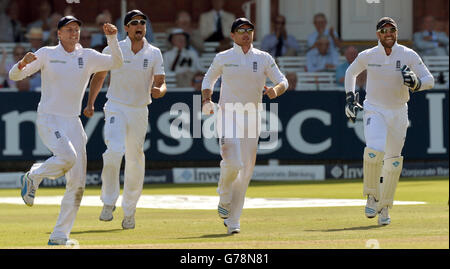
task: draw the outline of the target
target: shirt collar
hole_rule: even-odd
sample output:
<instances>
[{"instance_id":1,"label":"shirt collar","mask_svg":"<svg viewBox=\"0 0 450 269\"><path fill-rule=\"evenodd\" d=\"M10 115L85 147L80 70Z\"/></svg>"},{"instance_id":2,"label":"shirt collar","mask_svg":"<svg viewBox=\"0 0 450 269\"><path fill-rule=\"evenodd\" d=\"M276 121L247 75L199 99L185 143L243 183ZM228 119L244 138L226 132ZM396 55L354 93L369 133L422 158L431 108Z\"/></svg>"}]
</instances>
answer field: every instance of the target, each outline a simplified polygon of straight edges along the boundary
<instances>
[{"instance_id":1,"label":"shirt collar","mask_svg":"<svg viewBox=\"0 0 450 269\"><path fill-rule=\"evenodd\" d=\"M379 39L378 42L378 48L381 54L386 55L386 53L384 49L384 47L381 43ZM392 50L390 55L391 55L396 51L399 46L397 42L397 40L392 47Z\"/></svg>"},{"instance_id":2,"label":"shirt collar","mask_svg":"<svg viewBox=\"0 0 450 269\"><path fill-rule=\"evenodd\" d=\"M126 47L130 49L131 51L131 46L132 46L130 38L127 36L125 40ZM144 45L142 49L146 48L148 45L149 44L145 37L143 37Z\"/></svg>"},{"instance_id":3,"label":"shirt collar","mask_svg":"<svg viewBox=\"0 0 450 269\"><path fill-rule=\"evenodd\" d=\"M68 55L74 55L78 50L83 48L81 44L79 43L78 42L75 46L75 50L72 52L67 52L62 45L60 41L59 40L57 47L59 49L64 53Z\"/></svg>"},{"instance_id":4,"label":"shirt collar","mask_svg":"<svg viewBox=\"0 0 450 269\"><path fill-rule=\"evenodd\" d=\"M237 52L237 53L241 55L245 55L243 51L242 52L242 47L235 43L233 43L233 50ZM251 52L253 48L253 44L251 44L249 51L248 50L247 54L251 53Z\"/></svg>"}]
</instances>

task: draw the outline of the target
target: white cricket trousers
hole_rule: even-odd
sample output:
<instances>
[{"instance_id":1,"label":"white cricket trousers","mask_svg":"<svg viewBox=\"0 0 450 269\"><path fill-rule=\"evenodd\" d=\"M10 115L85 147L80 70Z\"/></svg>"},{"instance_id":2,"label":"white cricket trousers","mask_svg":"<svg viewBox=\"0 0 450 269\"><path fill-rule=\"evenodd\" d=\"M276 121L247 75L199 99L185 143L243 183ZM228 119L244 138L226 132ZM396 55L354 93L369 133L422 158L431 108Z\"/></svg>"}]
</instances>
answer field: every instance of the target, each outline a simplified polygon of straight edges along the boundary
<instances>
[{"instance_id":1,"label":"white cricket trousers","mask_svg":"<svg viewBox=\"0 0 450 269\"><path fill-rule=\"evenodd\" d=\"M66 190L62 199L60 213L53 231L49 238L54 239L58 239L63 238L68 239L76 217L81 201L85 187L86 177L86 162L87 164L86 149L87 137L83 128L81 121L78 116L70 117L45 114L38 114L36 123L39 134L43 142L54 155L48 159L43 163L34 164L30 171L30 177L37 181L34 183L38 186L44 178L54 179L65 175L66 181Z\"/></svg>"},{"instance_id":2,"label":"white cricket trousers","mask_svg":"<svg viewBox=\"0 0 450 269\"><path fill-rule=\"evenodd\" d=\"M102 186L101 199L105 205L115 205L120 193L120 183L119 178L122 159L125 154L124 186L122 204L123 211L125 216L132 216L135 212L137 203L142 192L145 173L145 156L143 150L148 124L148 110L147 106L133 107L108 100L104 107L105 116L104 137L107 148L103 155Z\"/></svg>"},{"instance_id":3,"label":"white cricket trousers","mask_svg":"<svg viewBox=\"0 0 450 269\"><path fill-rule=\"evenodd\" d=\"M235 178L231 185L220 181L217 190L222 199L222 195L229 193L231 200L231 211L228 220L229 225L239 225L239 221L241 216L244 204L246 192L254 170L258 145L258 141L260 133L261 116L259 112L255 112L246 114L234 113L227 112L221 113L217 116L217 127L219 138L220 148L220 152L222 159L220 163L221 171L221 178L230 175Z\"/></svg>"},{"instance_id":4,"label":"white cricket trousers","mask_svg":"<svg viewBox=\"0 0 450 269\"><path fill-rule=\"evenodd\" d=\"M363 119L364 123L364 133L367 147L377 151L385 153L384 158L385 160L391 158L400 156L403 148L409 123L408 118L408 108L406 103L402 108L392 109L388 109L371 104L366 100L364 103L364 115Z\"/></svg>"}]
</instances>

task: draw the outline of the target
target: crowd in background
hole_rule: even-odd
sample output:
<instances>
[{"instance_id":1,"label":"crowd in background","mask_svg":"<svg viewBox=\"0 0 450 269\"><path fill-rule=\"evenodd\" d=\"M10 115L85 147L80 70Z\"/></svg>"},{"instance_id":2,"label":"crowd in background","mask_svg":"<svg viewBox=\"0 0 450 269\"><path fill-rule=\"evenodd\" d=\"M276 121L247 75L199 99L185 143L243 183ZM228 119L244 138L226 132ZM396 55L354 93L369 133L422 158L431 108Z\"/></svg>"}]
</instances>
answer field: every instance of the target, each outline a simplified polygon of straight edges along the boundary
<instances>
[{"instance_id":1,"label":"crowd in background","mask_svg":"<svg viewBox=\"0 0 450 269\"><path fill-rule=\"evenodd\" d=\"M205 70L200 66L200 58L204 50L204 42L218 42L216 53L233 47L229 29L236 16L224 10L224 0L211 0L212 9L200 15L197 29L194 25L189 12L183 10L178 12L172 28L167 29L167 50L163 52L165 71L176 73L177 87L191 87L199 91L202 79ZM24 56L27 51L36 52L41 46L53 46L58 44L56 24L62 16L75 15L69 5L62 13L56 12L49 1L42 1L39 7L40 17L25 26L19 19L19 9L17 1L0 0L0 87L7 88L16 88L20 91L34 91L40 87L40 73L19 82L15 82L8 79L8 73L11 67ZM315 30L308 35L306 51L302 51L296 38L286 30L286 18L282 15L276 16L272 23L272 32L261 39L259 48L269 53L275 58L286 56L305 56L306 60L305 72L336 72L336 85L343 86L345 71L358 54L358 49L353 46L343 46L336 29L328 24L326 16L322 13L317 13L312 22ZM414 33L413 40L413 47L422 56L449 56L449 39L446 33L436 30L436 20L431 16L426 16L421 23L421 31ZM101 52L106 45L106 40L101 27L105 23L112 23L118 26L119 34L119 40L126 38L120 17L114 20L110 11L105 10L95 18L95 26L88 29L82 29L80 36L80 44L84 47L90 47ZM146 39L152 44L155 40L150 17L146 27ZM286 74L289 81L290 90L295 90L297 78L296 72L290 72ZM2 43L17 43L12 50L12 57L8 59L6 50L2 47ZM357 87L363 89L365 84L365 72L357 78ZM138 9L135 2L131 0L127 4L127 10ZM340 61L341 56L345 58L344 62ZM21 44L30 44L27 48Z\"/></svg>"}]
</instances>

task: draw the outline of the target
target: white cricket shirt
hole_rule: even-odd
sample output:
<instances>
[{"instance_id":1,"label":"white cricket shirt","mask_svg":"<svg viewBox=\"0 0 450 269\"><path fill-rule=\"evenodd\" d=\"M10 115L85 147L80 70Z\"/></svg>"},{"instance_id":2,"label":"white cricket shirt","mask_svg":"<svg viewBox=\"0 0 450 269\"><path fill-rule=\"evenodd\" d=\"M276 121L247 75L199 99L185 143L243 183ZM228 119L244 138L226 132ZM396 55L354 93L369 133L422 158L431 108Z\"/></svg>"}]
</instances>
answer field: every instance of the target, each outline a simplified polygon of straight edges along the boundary
<instances>
[{"instance_id":1,"label":"white cricket shirt","mask_svg":"<svg viewBox=\"0 0 450 269\"><path fill-rule=\"evenodd\" d=\"M405 65L409 66L410 68L422 82L420 90L431 89L434 85L434 79L429 71L417 53L410 49L402 45L394 44L391 54L387 56L383 47L380 41L378 41L378 46L365 50L359 54L352 64L346 69L345 82L346 93L350 91L355 92L355 82L358 74L367 69L366 99L369 103L383 107L390 108L398 108L405 105L410 99L408 87L403 84L403 78L401 72L401 68Z\"/></svg>"},{"instance_id":2,"label":"white cricket shirt","mask_svg":"<svg viewBox=\"0 0 450 269\"><path fill-rule=\"evenodd\" d=\"M136 55L131 49L131 40L127 37L119 43L123 56L124 60L123 66L117 69L111 70L111 81L106 95L108 99L122 104L134 106L145 106L151 103L151 96L150 91L153 84L154 75L165 75L164 71L163 58L160 49L148 43L144 37L144 46ZM111 52L110 48L106 47L103 51L103 53L110 54Z\"/></svg>"},{"instance_id":3,"label":"white cricket shirt","mask_svg":"<svg viewBox=\"0 0 450 269\"><path fill-rule=\"evenodd\" d=\"M232 48L217 54L214 59L205 76L202 83L202 89L212 89L219 76L222 76L219 104L223 109L226 103L241 103L244 105L251 102L256 108L262 101L263 92L267 77L275 84L284 83L285 87L289 86L286 78L280 71L273 58L269 53L256 49L252 45L249 51L245 55L240 45L234 44Z\"/></svg>"},{"instance_id":4,"label":"white cricket shirt","mask_svg":"<svg viewBox=\"0 0 450 269\"><path fill-rule=\"evenodd\" d=\"M64 116L76 116L80 115L82 101L86 87L89 81L91 74L98 72L120 67L123 61L122 53L119 48L117 36L107 36L108 43L112 48L112 55L102 54L92 49L87 48L83 48L78 43L74 52L68 53L61 45L41 47L35 54L38 59L27 65L20 71L18 67L18 63L16 63L9 73L10 80L21 80L41 70L41 98L37 109L38 113L43 113Z\"/></svg>"}]
</instances>

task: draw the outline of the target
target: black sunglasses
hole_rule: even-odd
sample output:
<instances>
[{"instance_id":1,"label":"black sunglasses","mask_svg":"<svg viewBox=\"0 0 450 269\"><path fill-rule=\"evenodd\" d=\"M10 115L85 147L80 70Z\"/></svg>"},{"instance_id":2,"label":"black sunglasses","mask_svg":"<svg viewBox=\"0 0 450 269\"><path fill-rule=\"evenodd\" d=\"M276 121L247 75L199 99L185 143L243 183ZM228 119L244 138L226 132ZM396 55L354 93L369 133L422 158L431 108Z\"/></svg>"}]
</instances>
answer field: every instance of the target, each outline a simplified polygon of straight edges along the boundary
<instances>
[{"instance_id":1,"label":"black sunglasses","mask_svg":"<svg viewBox=\"0 0 450 269\"><path fill-rule=\"evenodd\" d=\"M134 26L138 25L139 24L144 25L146 24L146 20L133 20L129 22L128 25L130 25L130 24Z\"/></svg>"},{"instance_id":2,"label":"black sunglasses","mask_svg":"<svg viewBox=\"0 0 450 269\"><path fill-rule=\"evenodd\" d=\"M383 33L381 34L385 34L389 32L390 33L394 33L398 30L397 29L393 27L391 28L383 28L378 30L378 32Z\"/></svg>"}]
</instances>

